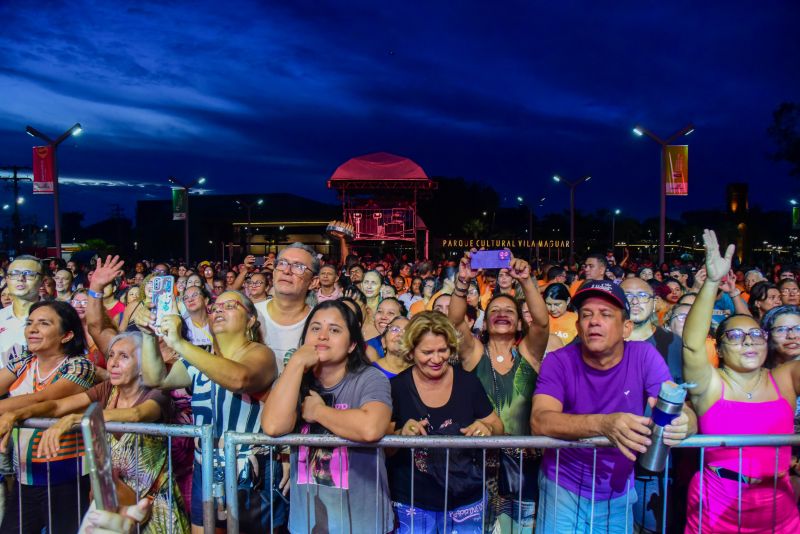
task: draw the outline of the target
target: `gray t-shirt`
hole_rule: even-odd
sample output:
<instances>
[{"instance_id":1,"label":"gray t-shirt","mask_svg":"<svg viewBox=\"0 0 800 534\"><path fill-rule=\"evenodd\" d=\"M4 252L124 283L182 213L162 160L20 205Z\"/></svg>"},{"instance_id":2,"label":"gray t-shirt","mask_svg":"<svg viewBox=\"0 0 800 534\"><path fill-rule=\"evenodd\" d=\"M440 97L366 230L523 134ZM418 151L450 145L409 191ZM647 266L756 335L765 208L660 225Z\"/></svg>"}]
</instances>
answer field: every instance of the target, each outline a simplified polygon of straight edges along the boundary
<instances>
[{"instance_id":1,"label":"gray t-shirt","mask_svg":"<svg viewBox=\"0 0 800 534\"><path fill-rule=\"evenodd\" d=\"M339 447L335 449L300 447L291 453L290 532L381 533L391 532L394 526L394 517L390 501L383 449ZM342 410L359 408L367 403L377 401L392 407L389 380L375 367L367 367L357 373L347 373L342 381L332 388L319 390L328 405ZM331 434L320 425L311 425L301 422L300 433Z\"/></svg>"}]
</instances>

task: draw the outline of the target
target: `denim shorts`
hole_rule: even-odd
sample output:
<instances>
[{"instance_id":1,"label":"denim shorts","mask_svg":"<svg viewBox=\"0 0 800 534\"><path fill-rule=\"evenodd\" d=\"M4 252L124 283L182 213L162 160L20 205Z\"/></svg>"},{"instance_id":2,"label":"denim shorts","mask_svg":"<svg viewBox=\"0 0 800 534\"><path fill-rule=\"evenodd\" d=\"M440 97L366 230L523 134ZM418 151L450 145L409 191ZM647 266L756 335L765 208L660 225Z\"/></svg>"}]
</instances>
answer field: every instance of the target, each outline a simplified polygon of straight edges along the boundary
<instances>
[{"instance_id":1,"label":"denim shorts","mask_svg":"<svg viewBox=\"0 0 800 534\"><path fill-rule=\"evenodd\" d=\"M633 507L637 500L637 495L632 483L627 494L611 499L593 501L589 498L583 497L560 486L540 472L539 479L540 494L539 505L539 512L536 523L536 534L582 533L599 532L606 534L620 534L633 532Z\"/></svg>"},{"instance_id":2,"label":"denim shorts","mask_svg":"<svg viewBox=\"0 0 800 534\"><path fill-rule=\"evenodd\" d=\"M445 529L445 516L444 511L438 511L422 509L397 502L393 502L397 524L396 534L410 533L429 534L434 534L446 532L454 534L483 534L482 522L485 508L485 500L482 500L447 511L447 524ZM413 518L413 531L412 528L412 516Z\"/></svg>"}]
</instances>

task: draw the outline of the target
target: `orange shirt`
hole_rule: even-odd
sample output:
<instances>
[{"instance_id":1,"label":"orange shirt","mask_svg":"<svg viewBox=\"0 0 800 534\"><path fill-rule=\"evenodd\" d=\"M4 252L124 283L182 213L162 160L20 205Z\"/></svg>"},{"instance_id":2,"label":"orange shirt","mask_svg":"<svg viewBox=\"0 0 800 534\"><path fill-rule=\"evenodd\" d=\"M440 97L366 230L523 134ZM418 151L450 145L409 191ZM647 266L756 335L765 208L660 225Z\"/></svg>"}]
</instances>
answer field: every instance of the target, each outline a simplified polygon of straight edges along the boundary
<instances>
[{"instance_id":1,"label":"orange shirt","mask_svg":"<svg viewBox=\"0 0 800 534\"><path fill-rule=\"evenodd\" d=\"M714 366L712 367L718 368L719 364L719 359L716 347L716 343L715 339L711 337L707 337L705 343L706 350L709 362Z\"/></svg>"},{"instance_id":2,"label":"orange shirt","mask_svg":"<svg viewBox=\"0 0 800 534\"><path fill-rule=\"evenodd\" d=\"M569 289L570 295L574 296L580 287L580 286L586 281L579 278L576 278L570 286Z\"/></svg>"},{"instance_id":3,"label":"orange shirt","mask_svg":"<svg viewBox=\"0 0 800 534\"><path fill-rule=\"evenodd\" d=\"M558 318L549 317L549 327L550 333L554 334L560 338L562 342L566 345L572 341L577 335L576 323L578 318L577 313L568 311Z\"/></svg>"}]
</instances>

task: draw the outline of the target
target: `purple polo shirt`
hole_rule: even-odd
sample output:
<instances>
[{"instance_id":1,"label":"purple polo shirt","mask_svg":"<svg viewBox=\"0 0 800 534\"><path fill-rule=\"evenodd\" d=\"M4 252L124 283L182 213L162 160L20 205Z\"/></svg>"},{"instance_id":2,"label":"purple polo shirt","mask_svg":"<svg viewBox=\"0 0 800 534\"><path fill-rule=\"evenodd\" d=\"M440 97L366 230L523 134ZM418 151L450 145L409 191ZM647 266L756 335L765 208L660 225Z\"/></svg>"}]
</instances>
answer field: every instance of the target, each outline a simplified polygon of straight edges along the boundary
<instances>
[{"instance_id":1,"label":"purple polo shirt","mask_svg":"<svg viewBox=\"0 0 800 534\"><path fill-rule=\"evenodd\" d=\"M625 342L623 358L614 368L601 371L588 366L581 357L581 344L574 344L560 349L548 355L544 360L538 380L535 395L548 395L562 402L564 414L606 414L620 412L643 416L648 396L657 397L662 383L671 379L668 368L657 350L647 342L632 341ZM633 488L633 462L625 458L619 450L613 448L597 448L597 468L594 480L596 500L606 500L624 495L628 490ZM592 484L593 448L575 449L565 448L559 454L558 485L586 498L592 497ZM556 481L556 449L547 449L541 466L544 473L551 481Z\"/></svg>"}]
</instances>

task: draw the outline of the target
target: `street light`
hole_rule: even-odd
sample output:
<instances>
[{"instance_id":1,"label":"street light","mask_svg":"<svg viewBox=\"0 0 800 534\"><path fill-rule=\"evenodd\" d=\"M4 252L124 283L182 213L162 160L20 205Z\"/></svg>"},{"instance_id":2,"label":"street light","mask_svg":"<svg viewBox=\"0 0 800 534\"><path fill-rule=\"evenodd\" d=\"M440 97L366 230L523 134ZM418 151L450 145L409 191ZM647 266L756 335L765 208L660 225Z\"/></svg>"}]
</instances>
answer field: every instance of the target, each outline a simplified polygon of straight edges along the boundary
<instances>
[{"instance_id":1,"label":"street light","mask_svg":"<svg viewBox=\"0 0 800 534\"><path fill-rule=\"evenodd\" d=\"M680 137L690 135L695 129L693 125L689 123L680 130L676 132L666 139L661 138L652 132L643 127L638 125L633 129L633 133L640 137L645 135L651 138L661 146L660 208L659 252L659 265L664 263L665 253L666 229L666 180L664 170L664 160L666 156L667 146Z\"/></svg>"},{"instance_id":2,"label":"street light","mask_svg":"<svg viewBox=\"0 0 800 534\"><path fill-rule=\"evenodd\" d=\"M199 178L190 184L185 184L179 181L173 175L167 179L174 187L183 190L186 198L184 225L185 253L185 261L188 266L189 262L189 195L192 189L199 185L205 184L206 179L203 177Z\"/></svg>"},{"instance_id":3,"label":"street light","mask_svg":"<svg viewBox=\"0 0 800 534\"><path fill-rule=\"evenodd\" d=\"M618 209L614 209L612 213L612 218L611 237L611 241L612 255L615 247L615 222L616 216L620 214L622 210Z\"/></svg>"},{"instance_id":4,"label":"street light","mask_svg":"<svg viewBox=\"0 0 800 534\"><path fill-rule=\"evenodd\" d=\"M569 187L570 191L570 248L569 261L570 267L574 262L574 253L575 231L574 202L575 188L579 185L591 179L591 175L584 176L576 181L570 182L558 175L554 175L553 180L558 183L563 183Z\"/></svg>"},{"instance_id":5,"label":"street light","mask_svg":"<svg viewBox=\"0 0 800 534\"><path fill-rule=\"evenodd\" d=\"M70 128L55 139L49 137L30 125L26 126L26 132L33 137L37 137L45 141L51 148L53 156L53 190L54 212L54 229L55 251L55 257L61 258L61 227L59 203L59 184L58 179L59 175L57 159L57 149L59 145L69 137L80 135L83 131L81 124L77 123Z\"/></svg>"}]
</instances>

